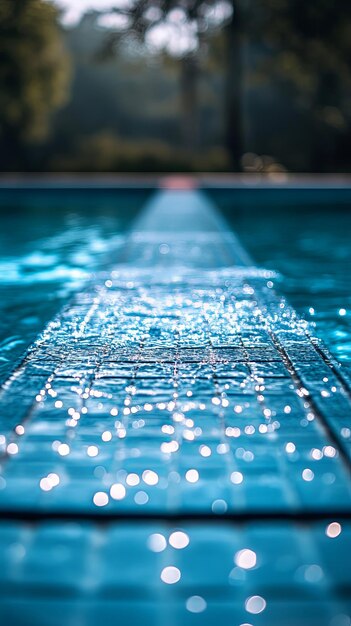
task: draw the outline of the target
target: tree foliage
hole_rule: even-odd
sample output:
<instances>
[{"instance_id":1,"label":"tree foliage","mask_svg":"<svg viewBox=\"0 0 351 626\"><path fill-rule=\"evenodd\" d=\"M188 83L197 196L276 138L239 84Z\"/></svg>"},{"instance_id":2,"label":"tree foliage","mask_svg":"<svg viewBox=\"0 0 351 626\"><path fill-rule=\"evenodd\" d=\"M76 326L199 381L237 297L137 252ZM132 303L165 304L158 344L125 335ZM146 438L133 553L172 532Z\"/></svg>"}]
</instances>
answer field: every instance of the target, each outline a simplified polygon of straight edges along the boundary
<instances>
[{"instance_id":1,"label":"tree foliage","mask_svg":"<svg viewBox=\"0 0 351 626\"><path fill-rule=\"evenodd\" d=\"M340 0L337 7L328 0L321 0L311 3L300 0L257 0L254 8L248 9L247 20L247 32L251 43L260 44L272 53L268 57L263 54L261 68L264 73L269 72L272 79L289 81L300 94L307 106L313 106L326 103L337 104L340 97L340 87L349 89L351 85L351 43L350 32L351 6L348 0Z\"/></svg>"},{"instance_id":2,"label":"tree foliage","mask_svg":"<svg viewBox=\"0 0 351 626\"><path fill-rule=\"evenodd\" d=\"M243 100L248 87L254 85L259 96L269 90L275 102L279 102L283 93L294 110L295 121L307 127L313 155L310 167L315 170L329 167L334 158L342 158L343 146L350 134L351 106L351 40L350 36L351 4L349 0L339 0L337 6L329 0L316 0L312 2L301 0L227 0L225 4L233 9L227 13L228 18L218 22L216 27L225 27L227 46L227 55L222 61L226 69L227 87L224 99L227 123L226 136L227 146L232 156L232 165L236 168L244 151L245 139L244 135L245 115ZM187 22L193 24L199 42L214 31L210 12L223 5L222 0L135 0L124 13L129 18L128 27L130 31L145 39L154 26L165 21L177 10L181 12ZM272 125L275 149L282 153L281 142ZM244 55L249 53L254 62L249 69L244 66ZM305 132L299 132L301 155L306 141ZM113 34L107 43L113 44ZM117 6L116 12L124 11Z\"/></svg>"},{"instance_id":3,"label":"tree foliage","mask_svg":"<svg viewBox=\"0 0 351 626\"><path fill-rule=\"evenodd\" d=\"M48 133L50 117L54 110L65 103L67 98L70 72L69 58L64 48L63 41L58 23L58 13L54 6L41 0L1 0L0 5L0 137L11 138L13 145L17 143L17 150L22 143L44 139Z\"/></svg>"}]
</instances>

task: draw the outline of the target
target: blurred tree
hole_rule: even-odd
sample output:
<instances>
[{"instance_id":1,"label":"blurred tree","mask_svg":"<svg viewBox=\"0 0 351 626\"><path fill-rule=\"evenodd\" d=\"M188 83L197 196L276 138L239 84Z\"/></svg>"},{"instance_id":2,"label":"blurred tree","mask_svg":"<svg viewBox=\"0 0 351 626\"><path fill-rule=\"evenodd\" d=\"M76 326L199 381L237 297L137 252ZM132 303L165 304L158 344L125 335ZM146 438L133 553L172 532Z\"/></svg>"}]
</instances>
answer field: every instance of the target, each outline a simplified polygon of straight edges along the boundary
<instances>
[{"instance_id":1,"label":"blurred tree","mask_svg":"<svg viewBox=\"0 0 351 626\"><path fill-rule=\"evenodd\" d=\"M296 115L306 120L304 124L310 125L309 137L313 144L310 169L321 170L334 165L330 155L342 144L341 138L346 136L350 115L351 51L350 25L351 21L351 4L349 0L339 0L337 7L328 0L317 0L313 3L302 0L135 0L127 3L116 0L115 14L124 15L126 30L136 33L147 41L160 25L166 33L177 11L181 22L185 21L196 40L196 46L191 45L179 55L182 71L181 85L183 108L184 134L195 144L196 130L197 76L202 42L218 28L223 28L227 40L225 105L226 113L226 131L225 142L231 157L231 168L237 171L241 166L241 158L244 153L243 76L243 54L256 55L256 65L249 78L257 83L261 76L263 87L270 88L272 94L285 89L286 96L292 103ZM176 57L166 37L164 43L165 50ZM305 133L300 132L301 146L306 143ZM179 30L179 41L185 38ZM279 149L279 138L275 135L276 144ZM288 145L280 151L288 153ZM274 120L269 120L270 125L274 125ZM218 19L213 19L217 11Z\"/></svg>"},{"instance_id":2,"label":"blurred tree","mask_svg":"<svg viewBox=\"0 0 351 626\"><path fill-rule=\"evenodd\" d=\"M250 18L245 30L247 40L252 49L259 50L254 74L256 79L273 93L280 89L293 104L294 111L306 120L306 133L299 132L300 152L297 161L303 162L303 152L307 152L309 141L311 145L310 158L307 168L313 171L327 171L337 166L337 160L349 164L350 160L347 154L336 154L338 150L342 150L343 138L350 135L351 107L351 39L350 35L351 15L351 3L347 0L339 0L337 6L328 0L319 0L311 3L304 0L247 0L246 10ZM287 153L290 140L287 136L281 142L280 151ZM286 153L285 160L290 158Z\"/></svg>"},{"instance_id":3,"label":"blurred tree","mask_svg":"<svg viewBox=\"0 0 351 626\"><path fill-rule=\"evenodd\" d=\"M67 100L70 71L69 60L64 48L58 21L58 11L51 5L41 0L1 0L0 5L0 115L1 169L11 170L26 167L26 148L28 144L42 141L48 134L50 117L53 111Z\"/></svg>"},{"instance_id":4,"label":"blurred tree","mask_svg":"<svg viewBox=\"0 0 351 626\"><path fill-rule=\"evenodd\" d=\"M244 72L243 61L243 51L247 28L247 24L249 17L246 11L246 4L245 0L232 0L232 11L231 18L225 28L226 33L227 51L226 74L226 92L225 96L226 116L226 136L225 140L227 148L231 158L231 167L238 172L241 168L241 160L244 153L244 125L242 108L243 106L243 76Z\"/></svg>"},{"instance_id":5,"label":"blurred tree","mask_svg":"<svg viewBox=\"0 0 351 626\"><path fill-rule=\"evenodd\" d=\"M179 62L179 83L183 146L194 155L199 148L199 136L198 87L202 54L206 37L212 34L229 21L228 33L230 50L228 56L229 63L235 63L234 72L232 67L227 73L228 81L227 95L232 101L226 108L228 145L232 159L233 169L238 169L242 152L240 139L242 128L239 103L240 81L241 75L238 71L239 63L236 55L239 44L236 39L238 31L237 24L232 18L231 0L219 0L215 2L207 0L134 0L130 3L116 0L116 6L107 12L111 15L116 15L124 19L117 27L116 32L110 32L106 40L103 52L103 57L115 53L116 45L122 41L120 33L123 29L127 36L131 34L148 45L152 49L153 43L158 40L159 49L161 49Z\"/></svg>"}]
</instances>

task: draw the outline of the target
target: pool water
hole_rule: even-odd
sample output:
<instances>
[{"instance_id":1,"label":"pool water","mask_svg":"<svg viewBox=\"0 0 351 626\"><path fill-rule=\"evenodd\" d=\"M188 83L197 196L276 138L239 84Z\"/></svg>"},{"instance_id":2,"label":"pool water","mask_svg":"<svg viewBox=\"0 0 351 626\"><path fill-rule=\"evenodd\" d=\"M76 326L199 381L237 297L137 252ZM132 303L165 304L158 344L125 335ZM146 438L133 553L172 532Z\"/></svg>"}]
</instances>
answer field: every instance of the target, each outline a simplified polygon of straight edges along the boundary
<instances>
[{"instance_id":1,"label":"pool water","mask_svg":"<svg viewBox=\"0 0 351 626\"><path fill-rule=\"evenodd\" d=\"M351 548L350 520L330 517L304 519L304 513L322 504L348 506L349 491L347 470L324 430L315 420L300 419L308 412L308 401L296 407L295 392L277 363L260 365L267 382L267 399L282 421L282 428L262 436L257 387L238 366L232 377L233 397L246 403L256 429L247 431L246 415L232 414L233 424L242 428L241 440L231 439L235 455L225 455L215 427L217 422L223 427L222 409L211 409L187 428L201 421L209 445L202 446L184 437L178 459L164 458L155 452L161 440L160 426L175 373L169 378L167 363L139 364L134 382L144 411L142 421L115 422L115 402L122 407L131 363L106 361L94 378L83 421L67 416L81 391L69 370L76 358L78 370L81 355L59 325L48 330L43 347L39 341L23 375L14 379L9 395L3 394L2 425L8 430L31 408L24 434L14 455L3 462L2 507L11 504L9 519L0 521L0 623L24 626L95 626L98 622L168 626L222 623L229 626L350 626L350 575L344 561ZM96 274L116 263L126 232L150 195L150 190L56 190L1 192L0 327L0 379L6 381L15 364L49 319ZM349 362L350 314L350 256L351 212L345 200L332 204L316 193L307 203L304 195L268 192L260 194L211 190L211 195L256 264L282 273L279 286L302 316L316 324L315 331L340 361ZM135 312L153 304L147 289L153 282L152 268L140 301L121 304L121 293L111 285L92 325L94 348L89 368L107 337L117 345L121 334L129 352L146 319L135 322ZM134 497L132 512L141 510L140 517L122 519L121 511L128 511L135 482L111 497L105 513L120 505L116 518L104 518L106 499L105 466L121 480L120 463L143 476L144 463L156 464L160 480L159 488L149 480ZM34 406L30 386L41 370L51 372L57 332L68 357L55 369L55 373ZM80 322L93 307L94 291L67 308L61 320L88 341ZM161 300L165 309L154 313L154 343L167 344L173 321L164 313L169 305L167 275ZM249 519L205 517L202 512L223 513L227 499L234 511L252 511ZM198 376L199 393L213 398L212 378ZM183 362L186 379L177 381L177 397L186 391L193 365ZM256 519L257 502L263 511L277 504L278 517ZM167 519L164 512L173 507L182 513L196 511L202 515ZM176 462L200 469L199 491L193 481L194 470L180 471ZM26 521L12 512L25 503L30 510ZM316 446L315 481L310 466L311 441ZM301 514L299 524L283 515L295 510L296 501ZM107 429L113 426L123 433L118 446ZM148 413L150 400L157 402L161 414ZM147 519L148 497L157 517ZM195 328L200 346L203 329ZM230 471L233 459L241 470ZM192 311L187 322L199 318ZM67 432L76 433L64 443ZM221 479L231 475L231 485Z\"/></svg>"},{"instance_id":2,"label":"pool water","mask_svg":"<svg viewBox=\"0 0 351 626\"><path fill-rule=\"evenodd\" d=\"M213 193L213 199L217 199L227 220L257 264L281 273L280 288L287 296L299 314L315 325L315 332L326 344L339 361L349 363L351 358L351 202L348 193L339 191L324 193L310 190L308 195L301 190L301 201L298 191L287 190L279 193L264 191L261 204L259 191L248 201L240 194L220 194Z\"/></svg>"},{"instance_id":3,"label":"pool water","mask_svg":"<svg viewBox=\"0 0 351 626\"><path fill-rule=\"evenodd\" d=\"M152 192L148 189L100 190L69 189L8 191L3 189L0 193L0 314L0 381L8 373L15 356L20 355L66 298L82 286L91 274L113 263L124 234ZM282 277L280 287L300 314L316 326L315 331L340 362L351 362L351 194L338 191L326 195L317 190L308 196L302 190L300 202L299 192L266 190L261 192L211 191L211 197L218 205L231 228L235 231L257 265L278 271Z\"/></svg>"},{"instance_id":4,"label":"pool water","mask_svg":"<svg viewBox=\"0 0 351 626\"><path fill-rule=\"evenodd\" d=\"M123 239L123 235L149 194L148 190L122 191L116 193L64 189L46 191L0 190L0 382L4 381L13 367L14 362L41 331L44 325L58 310L71 294L80 289L93 273L112 263Z\"/></svg>"}]
</instances>

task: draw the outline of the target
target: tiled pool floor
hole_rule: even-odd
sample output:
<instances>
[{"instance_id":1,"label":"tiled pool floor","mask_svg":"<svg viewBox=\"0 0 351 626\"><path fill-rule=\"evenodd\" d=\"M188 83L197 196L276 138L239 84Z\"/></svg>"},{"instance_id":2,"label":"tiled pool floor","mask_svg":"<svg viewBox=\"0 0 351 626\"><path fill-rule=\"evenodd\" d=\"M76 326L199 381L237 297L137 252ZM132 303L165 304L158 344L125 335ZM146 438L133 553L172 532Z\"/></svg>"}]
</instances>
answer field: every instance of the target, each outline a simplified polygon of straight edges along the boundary
<instances>
[{"instance_id":1,"label":"tiled pool floor","mask_svg":"<svg viewBox=\"0 0 351 626\"><path fill-rule=\"evenodd\" d=\"M16 366L0 397L2 458L0 547L2 623L86 626L104 619L107 624L213 624L219 620L227 626L266 624L346 626L351 623L351 576L348 554L351 548L350 397L347 370L338 367L283 298L274 291L275 274L247 264L248 259L233 235L222 232L208 205L194 192L167 192L155 200L119 253L119 261L68 302ZM178 206L177 219L168 225L166 211L171 213L172 203Z\"/></svg>"},{"instance_id":2,"label":"tiled pool floor","mask_svg":"<svg viewBox=\"0 0 351 626\"><path fill-rule=\"evenodd\" d=\"M214 624L218 621L225 624L314 625L327 624L346 625L350 607L350 575L345 563L351 550L351 529L349 523L343 525L341 535L332 539L338 528L330 527L328 536L326 523L302 525L258 522L241 525L221 523L184 523L179 526L141 521L130 523L109 523L105 524L46 522L33 526L22 524L1 524L1 560L7 567L0 572L1 586L2 623L48 626L62 624L76 625L115 624ZM176 580L180 577L177 583L168 584L163 580Z\"/></svg>"}]
</instances>

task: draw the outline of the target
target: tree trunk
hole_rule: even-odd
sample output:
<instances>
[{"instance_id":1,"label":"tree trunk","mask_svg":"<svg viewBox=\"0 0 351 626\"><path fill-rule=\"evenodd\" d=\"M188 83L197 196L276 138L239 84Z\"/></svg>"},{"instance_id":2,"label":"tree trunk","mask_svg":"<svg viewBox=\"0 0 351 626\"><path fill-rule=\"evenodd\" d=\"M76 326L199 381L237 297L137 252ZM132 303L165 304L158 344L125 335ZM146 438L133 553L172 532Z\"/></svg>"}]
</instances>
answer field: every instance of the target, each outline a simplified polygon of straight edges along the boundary
<instances>
[{"instance_id":1,"label":"tree trunk","mask_svg":"<svg viewBox=\"0 0 351 626\"><path fill-rule=\"evenodd\" d=\"M199 144L199 130L198 107L198 65L196 56L192 53L180 59L180 99L181 121L182 142L183 146L188 153L193 154L198 150Z\"/></svg>"},{"instance_id":2,"label":"tree trunk","mask_svg":"<svg viewBox=\"0 0 351 626\"><path fill-rule=\"evenodd\" d=\"M226 127L226 145L230 158L230 164L233 171L241 171L241 158L244 152L244 133L242 108L243 86L243 42L244 36L243 29L242 0L236 0L233 4L233 14L230 22L226 28L227 50L226 84L225 103Z\"/></svg>"}]
</instances>

